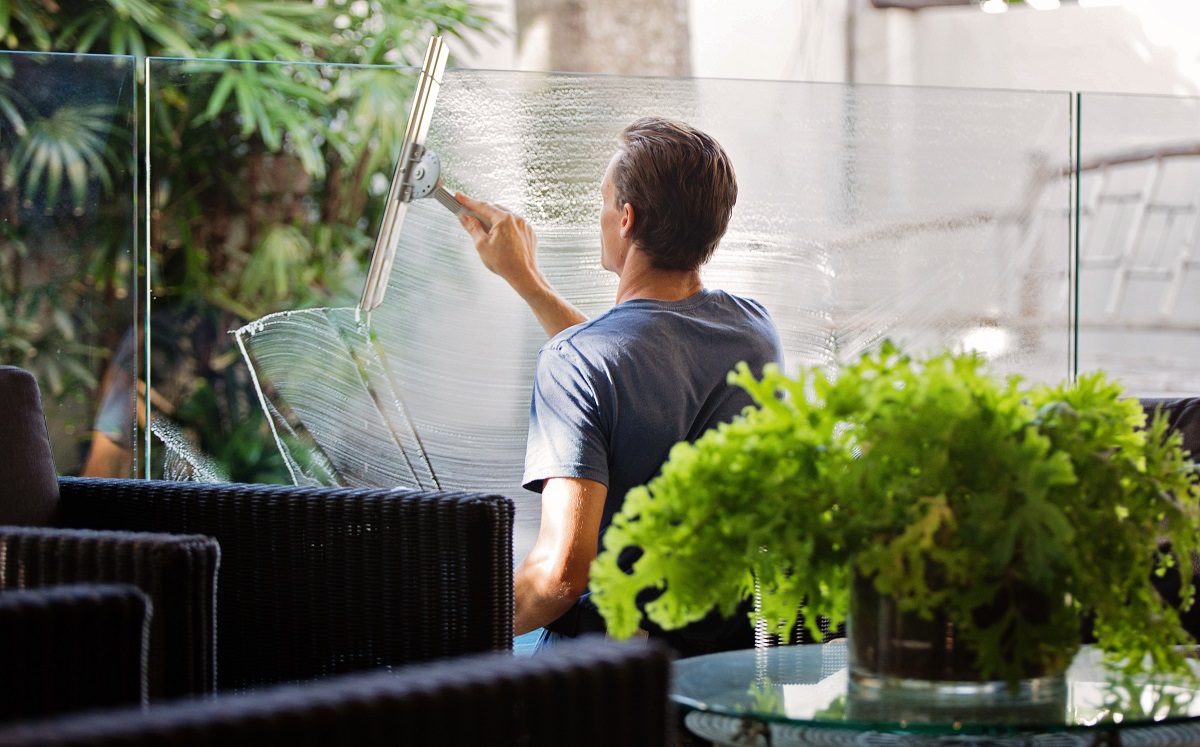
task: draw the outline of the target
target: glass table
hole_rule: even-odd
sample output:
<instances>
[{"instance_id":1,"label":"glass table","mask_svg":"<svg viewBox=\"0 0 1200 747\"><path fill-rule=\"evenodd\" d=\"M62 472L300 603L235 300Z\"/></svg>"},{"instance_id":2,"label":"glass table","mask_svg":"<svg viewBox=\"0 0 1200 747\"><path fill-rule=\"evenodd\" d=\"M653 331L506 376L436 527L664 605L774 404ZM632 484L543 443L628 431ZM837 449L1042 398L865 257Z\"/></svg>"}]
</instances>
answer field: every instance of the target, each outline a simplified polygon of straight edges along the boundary
<instances>
[{"instance_id":1,"label":"glass table","mask_svg":"<svg viewBox=\"0 0 1200 747\"><path fill-rule=\"evenodd\" d=\"M1176 677L1130 677L1105 667L1098 650L1086 646L1075 659L1060 684L1017 701L1007 697L932 703L927 697L858 686L848 676L848 649L841 640L828 643L735 651L676 661L671 700L690 710L685 721L690 732L721 745L1042 745L1151 745L1165 747L1200 745L1200 682Z\"/></svg>"}]
</instances>

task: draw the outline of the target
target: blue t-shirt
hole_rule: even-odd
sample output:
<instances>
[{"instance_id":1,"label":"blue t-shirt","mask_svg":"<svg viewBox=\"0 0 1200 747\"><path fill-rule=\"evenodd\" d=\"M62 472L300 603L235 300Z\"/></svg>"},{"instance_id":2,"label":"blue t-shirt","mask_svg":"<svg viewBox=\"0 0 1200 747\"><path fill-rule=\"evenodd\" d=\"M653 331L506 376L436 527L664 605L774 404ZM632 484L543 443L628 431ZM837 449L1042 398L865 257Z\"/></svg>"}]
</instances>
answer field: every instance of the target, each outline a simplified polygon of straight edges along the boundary
<instances>
[{"instance_id":1,"label":"blue t-shirt","mask_svg":"<svg viewBox=\"0 0 1200 747\"><path fill-rule=\"evenodd\" d=\"M758 375L765 363L783 360L778 330L761 304L718 290L704 290L680 302L637 299L623 302L602 315L561 332L540 350L532 399L524 478L525 487L540 492L545 479L557 477L587 478L607 485L608 492L600 531L604 532L629 490L654 478L675 442L694 440L709 428L733 418L753 401L741 388L727 384L726 376L742 360Z\"/></svg>"}]
</instances>

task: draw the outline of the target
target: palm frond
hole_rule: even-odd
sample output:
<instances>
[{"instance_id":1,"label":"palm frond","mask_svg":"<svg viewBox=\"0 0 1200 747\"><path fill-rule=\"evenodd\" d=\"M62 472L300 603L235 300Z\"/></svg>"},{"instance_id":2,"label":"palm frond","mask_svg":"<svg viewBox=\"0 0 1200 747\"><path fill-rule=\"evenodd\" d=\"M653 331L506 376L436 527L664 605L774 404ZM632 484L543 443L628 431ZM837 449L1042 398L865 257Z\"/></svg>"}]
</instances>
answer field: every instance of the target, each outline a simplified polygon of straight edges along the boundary
<instances>
[{"instance_id":1,"label":"palm frond","mask_svg":"<svg viewBox=\"0 0 1200 747\"><path fill-rule=\"evenodd\" d=\"M15 142L4 176L4 185L9 188L23 183L22 198L28 202L35 201L45 183L44 202L49 210L58 202L64 178L70 187L74 208L83 208L90 180L95 178L107 190L113 186L113 162L107 152L107 141L113 126L114 108L108 105L67 105L58 108L48 116L29 122L25 135Z\"/></svg>"}]
</instances>

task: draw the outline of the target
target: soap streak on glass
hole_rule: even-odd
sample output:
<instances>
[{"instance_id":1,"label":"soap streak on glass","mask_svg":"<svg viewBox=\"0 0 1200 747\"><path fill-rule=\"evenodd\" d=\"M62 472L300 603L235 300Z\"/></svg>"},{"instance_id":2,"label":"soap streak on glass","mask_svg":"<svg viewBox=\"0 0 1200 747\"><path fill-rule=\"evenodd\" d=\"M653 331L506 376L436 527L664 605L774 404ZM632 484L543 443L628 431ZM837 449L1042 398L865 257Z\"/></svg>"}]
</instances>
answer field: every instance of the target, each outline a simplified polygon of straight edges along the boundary
<instances>
[{"instance_id":1,"label":"soap streak on glass","mask_svg":"<svg viewBox=\"0 0 1200 747\"><path fill-rule=\"evenodd\" d=\"M799 83L465 71L446 72L426 145L439 154L445 186L505 206L527 217L539 233L539 264L561 293L589 316L611 308L617 284L599 265L599 184L622 127L647 113L677 117L712 133L730 153L741 188L728 233L703 275L706 285L759 299L780 326L788 368L846 360L890 337L909 352L962 346L985 329L1002 330L986 353L1000 373L1018 372L1033 380L1056 380L1068 375L1069 183L1046 175L1061 173L1071 115L1066 94L922 89ZM468 236L445 207L427 198L410 203L383 305L360 318L356 309L331 308L275 314L236 331L277 432L298 438L281 446L298 483L479 489L511 496L517 503L514 559L520 561L536 538L540 500L520 487L529 404L536 355L547 339L536 319L505 283L482 267Z\"/></svg>"}]
</instances>

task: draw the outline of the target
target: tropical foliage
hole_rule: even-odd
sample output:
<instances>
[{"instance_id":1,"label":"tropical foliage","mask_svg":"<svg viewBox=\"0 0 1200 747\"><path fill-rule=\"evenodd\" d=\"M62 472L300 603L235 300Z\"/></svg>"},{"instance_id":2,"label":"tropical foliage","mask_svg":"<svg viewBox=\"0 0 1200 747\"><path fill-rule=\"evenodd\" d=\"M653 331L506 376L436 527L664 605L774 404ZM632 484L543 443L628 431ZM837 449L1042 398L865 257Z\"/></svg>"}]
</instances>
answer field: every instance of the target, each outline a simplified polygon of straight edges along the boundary
<instances>
[{"instance_id":1,"label":"tropical foliage","mask_svg":"<svg viewBox=\"0 0 1200 747\"><path fill-rule=\"evenodd\" d=\"M1145 426L1142 406L1101 373L1084 375L1074 384L1022 387L1019 378L993 378L977 355L947 353L916 360L888 346L838 370L806 368L794 379L769 366L758 381L743 364L729 379L752 394L757 406L690 443L676 444L658 477L630 493L604 538L604 550L592 568L593 597L615 635L629 636L642 620L637 595L647 588L664 590L643 611L663 627L677 627L704 616L715 604L729 613L759 582L762 616L775 634L789 634L806 599L805 619L815 637L818 615L839 623L847 616L852 578L859 573L906 611L926 615L943 610L976 655L983 676L1010 680L1069 660L1081 643L1081 614L1094 612L1099 645L1128 667L1184 668L1176 646L1187 641L1177 610L1160 597L1150 579L1174 563L1174 555L1160 551L1160 538L1168 539L1179 557L1190 558L1200 537L1200 471L1159 416ZM1033 593L1052 601L1048 615L1017 602ZM635 545L645 551L629 569L618 564L622 550ZM1192 600L1191 562L1180 565L1185 605ZM985 617L975 614L985 608L1001 611Z\"/></svg>"},{"instance_id":2,"label":"tropical foliage","mask_svg":"<svg viewBox=\"0 0 1200 747\"><path fill-rule=\"evenodd\" d=\"M431 34L455 37L452 47L465 48L467 32L494 33L484 7L465 0L69 0L0 0L0 31L9 50L136 55L136 78L147 87L150 163L149 269L154 312L172 320L178 337L197 327L206 330L213 344L183 344L167 329L151 337L170 369L153 386L164 388L178 418L191 412L193 430L217 446L261 413L245 395L244 366L236 366L227 330L276 310L348 301L357 293L407 114L413 76L392 66L419 64ZM124 90L120 107L76 87L67 95L50 79L76 58L0 55L0 162L4 235L0 239L0 360L33 368L53 396L93 400L108 355L128 329L131 286L146 281L111 260L132 255L135 178L140 167L133 141L135 98ZM79 302L86 297L127 309L118 320L106 309ZM144 56L180 58L144 66ZM47 229L64 240L45 241ZM64 244L78 249L62 258Z\"/></svg>"}]
</instances>

